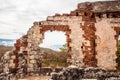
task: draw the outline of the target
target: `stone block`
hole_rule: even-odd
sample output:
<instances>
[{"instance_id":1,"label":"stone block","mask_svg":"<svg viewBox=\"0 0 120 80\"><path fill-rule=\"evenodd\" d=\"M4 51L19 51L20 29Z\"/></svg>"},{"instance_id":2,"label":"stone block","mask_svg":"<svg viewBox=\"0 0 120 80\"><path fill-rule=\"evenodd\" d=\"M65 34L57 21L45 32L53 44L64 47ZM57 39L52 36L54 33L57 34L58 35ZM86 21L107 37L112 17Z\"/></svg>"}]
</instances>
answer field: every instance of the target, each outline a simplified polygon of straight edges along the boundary
<instances>
[{"instance_id":1,"label":"stone block","mask_svg":"<svg viewBox=\"0 0 120 80\"><path fill-rule=\"evenodd\" d=\"M14 63L14 61L13 60L9 60L9 63Z\"/></svg>"},{"instance_id":2,"label":"stone block","mask_svg":"<svg viewBox=\"0 0 120 80\"><path fill-rule=\"evenodd\" d=\"M55 68L55 72L57 72L57 73L63 70L63 68Z\"/></svg>"},{"instance_id":3,"label":"stone block","mask_svg":"<svg viewBox=\"0 0 120 80\"><path fill-rule=\"evenodd\" d=\"M28 68L28 72L31 72L35 70L32 68Z\"/></svg>"},{"instance_id":4,"label":"stone block","mask_svg":"<svg viewBox=\"0 0 120 80\"><path fill-rule=\"evenodd\" d=\"M4 55L4 59L10 59L10 56L8 55Z\"/></svg>"},{"instance_id":5,"label":"stone block","mask_svg":"<svg viewBox=\"0 0 120 80\"><path fill-rule=\"evenodd\" d=\"M30 59L34 59L35 57L35 55L33 55L29 56Z\"/></svg>"},{"instance_id":6,"label":"stone block","mask_svg":"<svg viewBox=\"0 0 120 80\"><path fill-rule=\"evenodd\" d=\"M7 66L3 68L3 72L8 72L9 71L8 66Z\"/></svg>"},{"instance_id":7,"label":"stone block","mask_svg":"<svg viewBox=\"0 0 120 80\"><path fill-rule=\"evenodd\" d=\"M29 68L33 68L34 66L34 65L29 63L28 66Z\"/></svg>"},{"instance_id":8,"label":"stone block","mask_svg":"<svg viewBox=\"0 0 120 80\"><path fill-rule=\"evenodd\" d=\"M81 79L84 80L98 80L96 79Z\"/></svg>"},{"instance_id":9,"label":"stone block","mask_svg":"<svg viewBox=\"0 0 120 80\"><path fill-rule=\"evenodd\" d=\"M51 67L41 67L40 70L40 74L44 75L49 76L52 71L53 71Z\"/></svg>"},{"instance_id":10,"label":"stone block","mask_svg":"<svg viewBox=\"0 0 120 80\"><path fill-rule=\"evenodd\" d=\"M20 80L30 80L28 79L17 79Z\"/></svg>"},{"instance_id":11,"label":"stone block","mask_svg":"<svg viewBox=\"0 0 120 80\"><path fill-rule=\"evenodd\" d=\"M12 54L11 59L15 59L15 55L13 55Z\"/></svg>"},{"instance_id":12,"label":"stone block","mask_svg":"<svg viewBox=\"0 0 120 80\"><path fill-rule=\"evenodd\" d=\"M34 64L35 62L36 64L36 60L30 60L30 63Z\"/></svg>"},{"instance_id":13,"label":"stone block","mask_svg":"<svg viewBox=\"0 0 120 80\"><path fill-rule=\"evenodd\" d=\"M15 68L15 64L13 63L11 63L10 62L9 67L14 68Z\"/></svg>"},{"instance_id":14,"label":"stone block","mask_svg":"<svg viewBox=\"0 0 120 80\"><path fill-rule=\"evenodd\" d=\"M54 20L54 17L52 16L48 16L47 18L48 22L50 20Z\"/></svg>"}]
</instances>

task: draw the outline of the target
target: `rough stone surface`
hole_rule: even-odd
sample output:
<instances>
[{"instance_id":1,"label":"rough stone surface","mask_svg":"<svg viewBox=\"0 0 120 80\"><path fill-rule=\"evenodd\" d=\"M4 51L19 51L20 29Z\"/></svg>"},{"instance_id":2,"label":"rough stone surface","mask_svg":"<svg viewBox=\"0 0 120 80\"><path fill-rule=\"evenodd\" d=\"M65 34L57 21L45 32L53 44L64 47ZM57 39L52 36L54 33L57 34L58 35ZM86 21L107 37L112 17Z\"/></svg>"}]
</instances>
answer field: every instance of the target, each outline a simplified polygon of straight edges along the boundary
<instances>
[{"instance_id":1,"label":"rough stone surface","mask_svg":"<svg viewBox=\"0 0 120 80\"><path fill-rule=\"evenodd\" d=\"M66 13L61 15L60 14L56 14L53 16L48 16L46 20L38 22L34 22L32 27L28 30L27 34L16 40L16 42L12 51L7 52L1 57L0 64L1 69L0 72L8 73L12 73L16 74L16 77L23 77L28 74L33 75L34 73L39 74L36 72L39 72L42 62L42 54L44 53L37 52L37 50L39 46L42 42L44 38L44 33L49 30L52 31L62 31L66 33L66 39L68 51L66 52L69 54L68 61L71 64L76 66L80 68L83 67L95 67L104 68L110 70L115 70L117 65L116 62L117 55L116 57L117 47L118 37L120 33L120 2L118 1L104 1L100 2L96 2L90 3L91 2L81 3L79 4L77 9L67 14Z\"/></svg>"},{"instance_id":2,"label":"rough stone surface","mask_svg":"<svg viewBox=\"0 0 120 80\"><path fill-rule=\"evenodd\" d=\"M107 70L99 68L96 68L91 67L87 68L79 68L81 69L77 68L67 68L62 71L59 73L52 73L51 76L52 74L52 79L55 80L88 80L86 79L90 80L88 79L93 80L95 80L93 79L98 80L119 80L120 78L120 73L118 73L115 71Z\"/></svg>"},{"instance_id":3,"label":"rough stone surface","mask_svg":"<svg viewBox=\"0 0 120 80\"><path fill-rule=\"evenodd\" d=\"M97 13L100 12L100 13L103 12L115 12L120 11L120 1L118 0L119 1L115 0L117 1L109 1L99 2L101 1L93 3L87 2L84 4L85 3L80 3L78 6L79 10L80 8L85 9L88 7L93 9L93 12Z\"/></svg>"}]
</instances>

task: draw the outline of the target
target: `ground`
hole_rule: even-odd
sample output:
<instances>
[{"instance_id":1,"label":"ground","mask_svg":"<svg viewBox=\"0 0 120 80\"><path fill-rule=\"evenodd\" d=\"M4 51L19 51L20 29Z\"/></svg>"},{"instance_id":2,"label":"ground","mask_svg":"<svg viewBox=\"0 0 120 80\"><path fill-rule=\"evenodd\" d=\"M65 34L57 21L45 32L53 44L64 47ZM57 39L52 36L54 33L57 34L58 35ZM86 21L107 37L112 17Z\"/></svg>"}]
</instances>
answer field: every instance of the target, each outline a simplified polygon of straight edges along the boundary
<instances>
[{"instance_id":1,"label":"ground","mask_svg":"<svg viewBox=\"0 0 120 80\"><path fill-rule=\"evenodd\" d=\"M32 76L22 79L17 79L20 80L52 80L50 78L52 77L49 76Z\"/></svg>"}]
</instances>

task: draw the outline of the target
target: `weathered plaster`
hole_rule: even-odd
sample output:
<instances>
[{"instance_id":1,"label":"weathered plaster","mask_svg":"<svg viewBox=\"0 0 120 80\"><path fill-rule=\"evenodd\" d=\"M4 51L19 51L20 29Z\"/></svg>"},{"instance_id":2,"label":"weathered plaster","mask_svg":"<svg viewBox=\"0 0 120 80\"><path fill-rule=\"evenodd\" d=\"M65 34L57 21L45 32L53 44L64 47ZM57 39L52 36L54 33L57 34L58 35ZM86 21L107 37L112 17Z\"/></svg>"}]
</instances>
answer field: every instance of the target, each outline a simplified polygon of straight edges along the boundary
<instances>
[{"instance_id":1,"label":"weathered plaster","mask_svg":"<svg viewBox=\"0 0 120 80\"><path fill-rule=\"evenodd\" d=\"M44 33L49 30L52 31L56 31L54 30L66 32L66 36L67 36L66 40L68 49L68 52L70 56L69 62L73 65L75 65L79 67L97 67L109 69L116 69L116 61L115 61L117 57L116 55L117 49L117 42L118 36L120 33L120 14L119 1L104 1L102 2L96 2L92 3L88 2L79 4L77 9L75 10L70 12L70 14L65 14L67 13L60 15L61 14L56 14L53 16L48 16L46 20L38 22L34 22L33 26L28 30L27 34L16 40L16 42L12 51L5 54L1 59L1 61L3 72L9 71L10 70L20 76L24 75L28 73L35 73L39 72L39 68L43 65L41 65L42 61L41 55L42 53L37 52L37 50L39 46L42 42L44 38ZM117 5L114 6L111 4L112 2ZM13 66L9 65L11 64L15 64ZM108 7L105 6L107 5Z\"/></svg>"}]
</instances>

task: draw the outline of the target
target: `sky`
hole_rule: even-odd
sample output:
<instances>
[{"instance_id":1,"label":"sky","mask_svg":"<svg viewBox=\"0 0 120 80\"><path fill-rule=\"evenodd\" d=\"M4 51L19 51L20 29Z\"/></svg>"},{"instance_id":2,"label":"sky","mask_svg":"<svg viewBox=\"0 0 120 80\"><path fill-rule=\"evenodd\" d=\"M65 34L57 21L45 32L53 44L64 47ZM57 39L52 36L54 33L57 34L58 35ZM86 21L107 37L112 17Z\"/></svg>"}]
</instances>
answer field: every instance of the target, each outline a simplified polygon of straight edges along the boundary
<instances>
[{"instance_id":1,"label":"sky","mask_svg":"<svg viewBox=\"0 0 120 80\"><path fill-rule=\"evenodd\" d=\"M44 35L45 39L44 38L43 43L39 45L41 47L48 48L59 51L60 49L59 48L63 47L63 46L66 42L66 37L65 32L59 31L54 31L50 32L52 31L47 31L47 33L46 31ZM56 36L56 34L57 34L57 35ZM51 39L51 37L52 37L52 38Z\"/></svg>"},{"instance_id":2,"label":"sky","mask_svg":"<svg viewBox=\"0 0 120 80\"><path fill-rule=\"evenodd\" d=\"M61 13L59 14L66 13L70 13L70 11L75 10L77 8L77 4L81 2L90 1L88 2L97 1L99 0L0 0L0 39L16 39L20 37L25 34L26 34L27 30L32 26L34 21L41 21L46 19L48 17L46 16L51 16L55 14L56 13ZM102 1L104 0L100 0L98 1Z\"/></svg>"}]
</instances>

